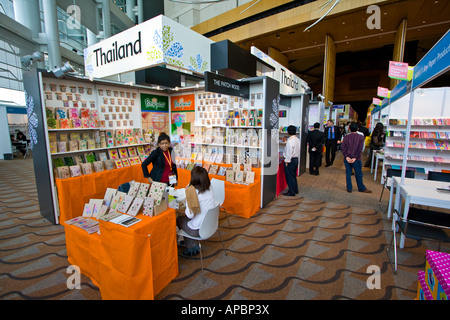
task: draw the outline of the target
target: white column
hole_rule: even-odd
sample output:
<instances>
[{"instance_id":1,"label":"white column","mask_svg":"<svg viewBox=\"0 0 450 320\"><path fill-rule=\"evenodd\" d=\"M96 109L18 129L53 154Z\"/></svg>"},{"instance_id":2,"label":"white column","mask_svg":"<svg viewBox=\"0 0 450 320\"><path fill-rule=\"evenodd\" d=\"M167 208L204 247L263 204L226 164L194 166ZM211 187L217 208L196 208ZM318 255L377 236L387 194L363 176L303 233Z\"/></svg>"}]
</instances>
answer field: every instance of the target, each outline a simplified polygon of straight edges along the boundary
<instances>
[{"instance_id":1,"label":"white column","mask_svg":"<svg viewBox=\"0 0 450 320\"><path fill-rule=\"evenodd\" d=\"M86 29L87 33L87 46L90 46L95 44L98 43L97 35L89 29Z\"/></svg>"},{"instance_id":2,"label":"white column","mask_svg":"<svg viewBox=\"0 0 450 320\"><path fill-rule=\"evenodd\" d=\"M136 22L136 16L134 10L134 6L135 8L136 4L135 0L126 0L126 13L129 18L134 22Z\"/></svg>"},{"instance_id":3,"label":"white column","mask_svg":"<svg viewBox=\"0 0 450 320\"><path fill-rule=\"evenodd\" d=\"M30 29L33 38L38 38L41 31L39 0L14 0L14 12L15 20L29 29Z\"/></svg>"},{"instance_id":4,"label":"white column","mask_svg":"<svg viewBox=\"0 0 450 320\"><path fill-rule=\"evenodd\" d=\"M49 60L49 69L52 70L62 66L61 60L59 32L57 16L56 0L42 0L44 16L45 27L45 31L47 39L48 54Z\"/></svg>"},{"instance_id":5,"label":"white column","mask_svg":"<svg viewBox=\"0 0 450 320\"><path fill-rule=\"evenodd\" d=\"M102 7L103 25L104 39L111 37L111 25L110 6L110 0L102 0Z\"/></svg>"}]
</instances>

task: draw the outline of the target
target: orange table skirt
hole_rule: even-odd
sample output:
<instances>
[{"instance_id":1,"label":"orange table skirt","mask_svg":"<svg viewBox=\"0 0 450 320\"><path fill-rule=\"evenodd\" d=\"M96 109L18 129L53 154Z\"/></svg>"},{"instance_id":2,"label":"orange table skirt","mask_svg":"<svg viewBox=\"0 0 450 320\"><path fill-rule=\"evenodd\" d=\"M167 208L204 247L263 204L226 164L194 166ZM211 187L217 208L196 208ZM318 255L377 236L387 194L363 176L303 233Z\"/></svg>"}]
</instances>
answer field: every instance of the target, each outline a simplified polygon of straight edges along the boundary
<instances>
[{"instance_id":1,"label":"orange table skirt","mask_svg":"<svg viewBox=\"0 0 450 320\"><path fill-rule=\"evenodd\" d=\"M117 189L121 184L129 182L133 180L140 182L144 182L148 183L148 179L143 176L141 165L136 165L87 175L65 179L55 179L57 188L59 207L60 212L59 221L63 222L82 215L85 203L88 203L90 199L103 199L107 188L113 188Z\"/></svg>"},{"instance_id":2,"label":"orange table skirt","mask_svg":"<svg viewBox=\"0 0 450 320\"><path fill-rule=\"evenodd\" d=\"M255 173L255 182L249 186L227 182L225 176L215 175L209 175L210 179L216 179L225 181L225 200L223 206L228 213L238 215L247 218L249 218L254 215L260 210L261 198L261 168L254 168L252 169ZM189 170L183 169L178 169L178 188L184 188L189 184L191 175ZM223 166L231 167L231 165L220 165Z\"/></svg>"},{"instance_id":3,"label":"orange table skirt","mask_svg":"<svg viewBox=\"0 0 450 320\"><path fill-rule=\"evenodd\" d=\"M170 208L156 217L146 217L141 214L136 217L143 220L128 228L100 220L100 234L89 235L86 231L74 226L65 224L67 253L69 262L80 267L81 272L90 278L100 289L103 299L107 300L114 299L151 299L178 275L178 260L175 210Z\"/></svg>"}]
</instances>

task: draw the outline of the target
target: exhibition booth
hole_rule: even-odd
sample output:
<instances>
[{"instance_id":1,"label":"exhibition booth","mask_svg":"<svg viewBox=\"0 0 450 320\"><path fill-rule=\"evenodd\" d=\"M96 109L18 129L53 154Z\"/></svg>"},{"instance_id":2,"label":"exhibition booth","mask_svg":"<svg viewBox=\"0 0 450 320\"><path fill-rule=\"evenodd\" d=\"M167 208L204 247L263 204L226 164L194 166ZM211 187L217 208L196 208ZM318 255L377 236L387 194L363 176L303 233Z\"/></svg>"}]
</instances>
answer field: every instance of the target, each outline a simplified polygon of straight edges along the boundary
<instances>
[{"instance_id":1,"label":"exhibition booth","mask_svg":"<svg viewBox=\"0 0 450 320\"><path fill-rule=\"evenodd\" d=\"M309 97L307 84L288 70L282 68L259 52L247 53L229 41L216 43L163 16L158 16L85 49L85 76L34 69L24 73L27 112L30 116L29 137L32 150L41 213L48 221L65 226L68 258L70 263L78 266L100 289L103 299L151 299L178 275L176 213L183 189L189 184L192 167L203 166L211 178L223 181L225 196L222 206L227 213L250 218L274 199L285 187L283 155L287 126L293 124L299 128L297 135L303 143L298 174L305 171ZM166 188L157 183L149 184L140 165L157 145L157 137L163 132L170 134L178 173L176 188ZM115 78L134 79L125 83L110 79Z\"/></svg>"}]
</instances>

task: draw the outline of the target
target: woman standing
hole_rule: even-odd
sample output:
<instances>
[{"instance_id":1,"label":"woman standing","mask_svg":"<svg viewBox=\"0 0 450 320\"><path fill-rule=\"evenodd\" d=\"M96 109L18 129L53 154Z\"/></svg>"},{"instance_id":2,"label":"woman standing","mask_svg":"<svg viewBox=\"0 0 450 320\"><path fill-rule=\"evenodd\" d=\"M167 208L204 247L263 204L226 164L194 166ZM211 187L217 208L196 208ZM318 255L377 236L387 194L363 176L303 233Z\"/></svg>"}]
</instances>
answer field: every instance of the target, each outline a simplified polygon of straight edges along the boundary
<instances>
[{"instance_id":1,"label":"woman standing","mask_svg":"<svg viewBox=\"0 0 450 320\"><path fill-rule=\"evenodd\" d=\"M142 163L142 168L144 177L147 178L150 184L154 182L160 182L165 183L169 185L176 185L178 177L177 168L172 157L172 150L173 150L170 146L170 137L165 133L161 133L158 138L158 146ZM153 167L150 173L148 170L148 166L152 162Z\"/></svg>"}]
</instances>

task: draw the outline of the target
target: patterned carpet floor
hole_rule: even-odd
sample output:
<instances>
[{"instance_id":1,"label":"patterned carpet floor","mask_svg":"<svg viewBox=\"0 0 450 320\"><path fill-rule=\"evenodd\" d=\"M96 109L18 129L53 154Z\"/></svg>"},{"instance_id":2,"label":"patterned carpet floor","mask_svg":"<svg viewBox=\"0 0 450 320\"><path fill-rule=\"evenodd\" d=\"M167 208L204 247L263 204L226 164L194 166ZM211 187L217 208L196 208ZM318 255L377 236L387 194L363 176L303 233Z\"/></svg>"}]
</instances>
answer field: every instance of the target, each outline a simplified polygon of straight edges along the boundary
<instances>
[{"instance_id":1,"label":"patterned carpet floor","mask_svg":"<svg viewBox=\"0 0 450 320\"><path fill-rule=\"evenodd\" d=\"M160 300L180 299L265 300L349 300L411 300L416 297L417 283L417 272L425 268L425 249L437 250L436 244L431 242L407 240L405 248L399 252L399 272L394 276L386 254L386 247L391 238L390 223L380 209L378 201L382 186L369 173L365 173L365 182L374 194L345 193L345 179L342 165L337 164L332 167L322 169L320 177L305 174L298 178L300 187L300 196L292 197L280 196L250 219L231 215L229 229L225 216L221 213L220 228L227 254L224 254L218 234L203 243L204 273L205 283L202 283L200 260L199 256L189 257L179 254L179 275L155 297ZM82 276L81 289L69 290L66 283L69 276L64 231L62 226L51 224L40 215L32 159L0 160L0 300L101 300L100 290L87 277ZM367 284L372 274L368 269L371 265L380 270L380 288L369 289ZM449 252L449 246L441 245L441 251ZM383 205L387 204L385 195Z\"/></svg>"}]
</instances>

